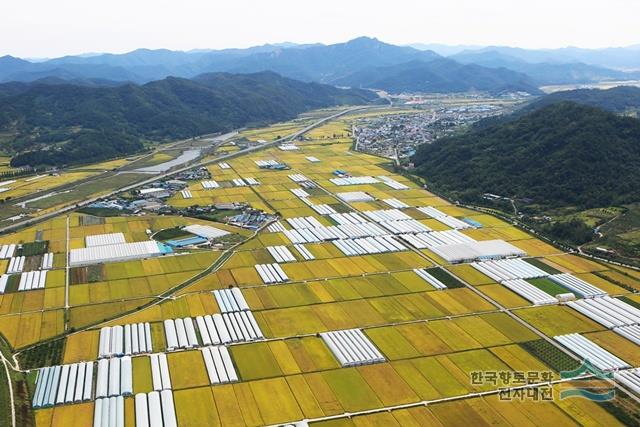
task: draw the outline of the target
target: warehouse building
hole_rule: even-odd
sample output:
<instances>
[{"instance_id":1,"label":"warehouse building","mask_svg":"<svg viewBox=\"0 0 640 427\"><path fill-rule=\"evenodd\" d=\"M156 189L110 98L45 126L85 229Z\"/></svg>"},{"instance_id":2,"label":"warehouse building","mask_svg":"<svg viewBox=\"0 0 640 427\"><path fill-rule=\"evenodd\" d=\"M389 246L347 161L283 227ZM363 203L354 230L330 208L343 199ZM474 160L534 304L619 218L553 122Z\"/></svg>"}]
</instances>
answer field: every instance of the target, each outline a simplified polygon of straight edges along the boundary
<instances>
[{"instance_id":1,"label":"warehouse building","mask_svg":"<svg viewBox=\"0 0 640 427\"><path fill-rule=\"evenodd\" d=\"M127 243L107 244L99 246L94 246L85 248L71 249L69 255L69 263L71 267L83 266L100 263L121 261L153 257L164 255L173 251L170 247L159 242L151 241L142 241L144 242Z\"/></svg>"},{"instance_id":2,"label":"warehouse building","mask_svg":"<svg viewBox=\"0 0 640 427\"><path fill-rule=\"evenodd\" d=\"M226 235L231 234L227 231L206 225L193 224L193 225L184 226L183 230L200 237L208 240L212 240Z\"/></svg>"},{"instance_id":3,"label":"warehouse building","mask_svg":"<svg viewBox=\"0 0 640 427\"><path fill-rule=\"evenodd\" d=\"M502 240L488 240L482 241L443 245L429 248L435 253L450 263L454 263L469 262L477 260L485 260L496 259L519 256L526 256L525 252L511 244Z\"/></svg>"}]
</instances>

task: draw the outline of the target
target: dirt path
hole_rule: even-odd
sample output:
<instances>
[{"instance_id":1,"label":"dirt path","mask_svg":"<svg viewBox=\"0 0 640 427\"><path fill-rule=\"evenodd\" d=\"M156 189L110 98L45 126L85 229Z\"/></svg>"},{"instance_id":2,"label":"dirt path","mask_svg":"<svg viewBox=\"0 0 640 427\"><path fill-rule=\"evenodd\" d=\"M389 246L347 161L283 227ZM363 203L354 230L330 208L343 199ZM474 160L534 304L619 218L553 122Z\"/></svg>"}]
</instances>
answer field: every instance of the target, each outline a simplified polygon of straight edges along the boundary
<instances>
[{"instance_id":1,"label":"dirt path","mask_svg":"<svg viewBox=\"0 0 640 427\"><path fill-rule=\"evenodd\" d=\"M16 426L16 422L15 403L13 385L11 374L9 370L9 365L10 365L1 351L0 354L7 378L10 399L11 413L11 426L14 427Z\"/></svg>"}]
</instances>

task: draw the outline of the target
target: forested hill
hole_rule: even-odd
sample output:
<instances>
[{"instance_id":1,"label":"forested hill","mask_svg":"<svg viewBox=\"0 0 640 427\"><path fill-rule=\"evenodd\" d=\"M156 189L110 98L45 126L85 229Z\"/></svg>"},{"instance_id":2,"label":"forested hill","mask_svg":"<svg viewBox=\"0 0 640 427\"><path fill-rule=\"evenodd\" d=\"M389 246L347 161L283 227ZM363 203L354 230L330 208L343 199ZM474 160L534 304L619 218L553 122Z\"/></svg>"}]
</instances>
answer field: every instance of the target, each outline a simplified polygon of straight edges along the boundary
<instances>
[{"instance_id":1,"label":"forested hill","mask_svg":"<svg viewBox=\"0 0 640 427\"><path fill-rule=\"evenodd\" d=\"M245 75L221 73L202 75L193 79L169 78L140 86L132 84L115 87L93 87L59 84L13 84L0 85L0 131L16 135L2 150L15 153L11 165L58 165L101 160L142 150L142 140L162 141L227 130L253 124L260 124L290 119L307 110L335 105L368 103L378 97L373 92L358 90L346 90L315 83L306 83L282 77L271 71Z\"/></svg>"},{"instance_id":2,"label":"forested hill","mask_svg":"<svg viewBox=\"0 0 640 427\"><path fill-rule=\"evenodd\" d=\"M640 88L631 86L618 86L606 90L596 89L581 89L566 91L555 92L540 98L528 106L529 111L543 106L563 101L569 101L601 108L614 112L623 113L632 110L636 110L640 109Z\"/></svg>"},{"instance_id":3,"label":"forested hill","mask_svg":"<svg viewBox=\"0 0 640 427\"><path fill-rule=\"evenodd\" d=\"M579 89L555 92L536 98L515 111L511 114L491 117L481 120L473 125L474 129L478 130L501 124L505 124L515 120L545 106L566 101L599 108L612 112L622 114L640 116L640 88L631 86L617 86L606 90L600 89Z\"/></svg>"},{"instance_id":4,"label":"forested hill","mask_svg":"<svg viewBox=\"0 0 640 427\"><path fill-rule=\"evenodd\" d=\"M431 144L421 145L413 159L418 173L437 189L445 191L462 200L474 201L487 192L504 196L533 199L531 203L546 207L569 206L592 207L640 201L640 120L619 116L601 109L569 102L562 102L543 107L509 122L472 130L463 135L441 139Z\"/></svg>"}]
</instances>

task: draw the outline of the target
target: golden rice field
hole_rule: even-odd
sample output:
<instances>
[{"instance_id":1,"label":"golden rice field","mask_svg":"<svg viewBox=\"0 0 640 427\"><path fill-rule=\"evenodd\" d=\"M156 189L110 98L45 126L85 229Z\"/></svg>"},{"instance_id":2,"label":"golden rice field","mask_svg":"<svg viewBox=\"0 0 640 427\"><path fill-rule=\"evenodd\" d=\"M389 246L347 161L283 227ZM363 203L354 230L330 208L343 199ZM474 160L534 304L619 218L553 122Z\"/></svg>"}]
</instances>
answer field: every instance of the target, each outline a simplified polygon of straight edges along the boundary
<instances>
[{"instance_id":1,"label":"golden rice field","mask_svg":"<svg viewBox=\"0 0 640 427\"><path fill-rule=\"evenodd\" d=\"M594 402L576 399L560 400L558 387L553 387L554 399L543 403L530 400L499 401L497 384L471 382L474 372L557 371L546 358L531 351L531 342L561 334L579 333L634 366L640 365L639 346L563 304L537 306L465 263L451 265L430 250L410 249L392 253L346 256L331 242L304 244L314 259L305 259L283 232L245 230L221 224L214 224L247 239L229 252L186 250L186 254L108 263L96 267L64 269L67 250L85 247L86 235L122 232L128 242L142 241L157 231L204 221L172 216L113 217L98 220L76 213L46 221L12 234L0 236L0 244L46 240L55 260L44 290L20 292L12 290L0 296L0 332L14 350L56 337L63 339L62 363L97 360L100 327L149 321L154 352L166 352L163 320L217 314L222 312L211 291L238 287L266 339L227 345L239 382L211 386L202 354L197 348L167 353L178 426L269 425L291 423L306 419L314 426L531 425L623 425L618 413ZM176 194L167 203L176 207L240 201L277 216L288 229L287 219L312 216L326 227L336 225L335 220L312 209L309 204L325 204L340 212L361 212L391 208L382 200L395 198L411 206L403 212L437 232L451 228L415 208L432 206L457 219L471 218L483 226L462 232L477 240L503 239L521 249L543 267L569 273L617 297L624 296L640 304L640 298L629 290L640 289L640 273L568 254L495 217L452 204L415 184L409 177L392 174L386 167L386 159L351 151L350 131L352 120L376 114L392 114L400 111L384 110L377 112L360 112L325 124L307 133L295 151L283 151L275 147L228 160L231 169L222 169L215 163L206 166L221 188L205 190L198 180L190 182L191 200ZM318 333L352 328L359 329L384 356L384 362L344 368ZM34 410L36 426L64 425L64 420L73 419L79 426L92 424L93 402ZM267 246L286 246L296 260L280 264L290 281L275 285L264 284L254 265L276 263ZM382 183L339 186L330 181L338 168L356 176L389 176L409 187L400 191ZM241 132L240 138L269 141L304 127L309 118ZM146 393L153 389L150 359L147 355L133 356L133 393ZM452 279L448 289L437 290L413 271L420 267ZM301 173L314 182L306 202L290 191L302 187L288 176ZM337 192L366 191L374 200L344 203L336 196ZM275 160L290 166L288 170L259 169L257 160ZM125 398L125 426L134 425L133 398ZM261 183L256 186L235 187L232 179L252 177ZM106 168L122 165L116 161L99 165ZM216 262L216 269L200 275ZM45 177L31 185L43 185ZM0 260L0 270L9 264Z\"/></svg>"},{"instance_id":2,"label":"golden rice field","mask_svg":"<svg viewBox=\"0 0 640 427\"><path fill-rule=\"evenodd\" d=\"M72 214L68 217L69 227L67 231L67 217L56 218L25 229L19 232L0 237L0 242L20 244L32 242L38 237L48 243L48 250L54 254L53 270L48 272L44 288L27 292L10 292L0 295L0 331L13 348L19 348L59 335L66 330L86 327L112 317L128 312L153 301L155 297L189 280L207 268L219 257L220 253L215 251L197 252L175 256L109 263L99 268L76 267L69 269L68 306L65 311L65 295L67 238L69 249L85 247L84 238L89 235L122 232L127 242L148 240L147 229L153 232L182 225L208 222L200 220L177 217L112 217L88 221L86 215ZM250 232L220 223L220 228L247 236ZM69 358L78 359L72 354L79 350L71 348ZM63 317L66 311L67 317L66 323Z\"/></svg>"},{"instance_id":3,"label":"golden rice field","mask_svg":"<svg viewBox=\"0 0 640 427\"><path fill-rule=\"evenodd\" d=\"M76 172L71 171L53 175L49 175L35 176L23 178L19 178L15 183L7 185L11 189L2 193L2 198L16 198L26 196L35 193L48 190L56 187L74 182L97 174L99 172L81 171Z\"/></svg>"},{"instance_id":4,"label":"golden rice field","mask_svg":"<svg viewBox=\"0 0 640 427\"><path fill-rule=\"evenodd\" d=\"M130 161L126 159L117 159L73 168L56 173L46 173L30 176L15 178L16 182L6 185L10 189L1 193L2 198L10 198L14 199L36 193L53 189L57 187L73 183L128 164ZM12 170L8 165L8 158L0 157L0 172Z\"/></svg>"},{"instance_id":5,"label":"golden rice field","mask_svg":"<svg viewBox=\"0 0 640 427\"><path fill-rule=\"evenodd\" d=\"M476 420L483 425L494 425L519 426L524 423L533 425L545 423L552 423L556 425L573 425L578 421L583 425L603 425L620 426L625 425L618 420L596 403L586 400L574 399L569 403L559 400L541 403L541 402L514 401L506 402L493 395L483 397L478 397L439 403L427 406L420 406L383 412L361 415L335 421L320 421L311 425L321 427L331 427L338 426L353 427L379 425L398 427L402 426L447 425L465 425L471 420Z\"/></svg>"},{"instance_id":6,"label":"golden rice field","mask_svg":"<svg viewBox=\"0 0 640 427\"><path fill-rule=\"evenodd\" d=\"M297 120L273 125L266 128L245 130L240 133L240 138L245 138L251 141L265 140L269 142L279 137L283 137L287 135L295 132L303 128L305 125L304 121Z\"/></svg>"}]
</instances>

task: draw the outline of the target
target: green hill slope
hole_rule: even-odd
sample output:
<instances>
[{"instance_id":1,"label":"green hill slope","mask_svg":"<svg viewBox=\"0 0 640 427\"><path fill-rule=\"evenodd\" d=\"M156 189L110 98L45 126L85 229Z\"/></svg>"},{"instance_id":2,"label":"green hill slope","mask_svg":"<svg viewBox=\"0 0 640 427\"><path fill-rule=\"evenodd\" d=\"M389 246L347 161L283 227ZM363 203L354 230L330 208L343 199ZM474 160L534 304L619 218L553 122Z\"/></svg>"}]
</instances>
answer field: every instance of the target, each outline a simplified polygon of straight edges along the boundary
<instances>
[{"instance_id":1,"label":"green hill slope","mask_svg":"<svg viewBox=\"0 0 640 427\"><path fill-rule=\"evenodd\" d=\"M632 118L621 117L600 109L568 102L564 102L543 107L510 122L473 130L463 135L439 140L433 144L421 146L413 159L419 173L438 189L443 190L462 200L476 201L486 192L514 198L527 199L528 203L547 208L565 206L592 207L629 203L640 200L640 121Z\"/></svg>"},{"instance_id":2,"label":"green hill slope","mask_svg":"<svg viewBox=\"0 0 640 427\"><path fill-rule=\"evenodd\" d=\"M228 130L246 125L259 124L290 119L307 110L335 105L367 103L378 96L370 92L359 90L345 90L315 83L305 83L285 78L270 72L245 75L218 73L199 76L193 80L169 78L140 86L132 84L115 87L88 87L84 86L35 84L29 85L0 85L0 131L15 135L0 148L14 154L12 165L58 165L101 160L119 155L126 155L142 149L142 140L159 141L191 137L196 135Z\"/></svg>"}]
</instances>

